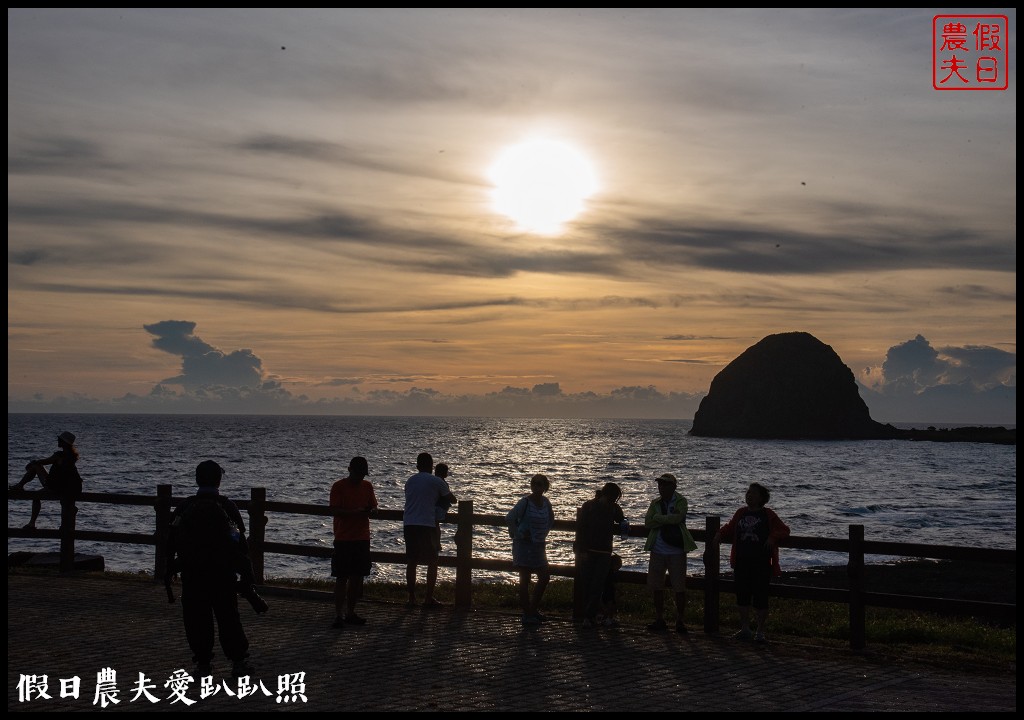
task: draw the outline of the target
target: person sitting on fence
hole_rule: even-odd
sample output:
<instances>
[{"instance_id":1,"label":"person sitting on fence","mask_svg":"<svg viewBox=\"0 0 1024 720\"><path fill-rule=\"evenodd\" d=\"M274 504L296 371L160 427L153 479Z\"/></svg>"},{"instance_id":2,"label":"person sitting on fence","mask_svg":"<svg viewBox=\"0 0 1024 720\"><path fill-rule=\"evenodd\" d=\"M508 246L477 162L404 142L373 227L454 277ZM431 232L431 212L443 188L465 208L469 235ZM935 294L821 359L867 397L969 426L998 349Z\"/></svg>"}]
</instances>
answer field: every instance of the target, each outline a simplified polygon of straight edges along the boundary
<instances>
[{"instance_id":1,"label":"person sitting on fence","mask_svg":"<svg viewBox=\"0 0 1024 720\"><path fill-rule=\"evenodd\" d=\"M522 624L540 624L545 618L539 611L540 603L550 579L546 549L546 538L554 523L554 515L551 503L544 495L550 488L550 482L544 474L535 474L530 481L531 494L523 496L506 516L509 533L512 540L513 565L519 571L519 599L523 611ZM529 586L531 573L537 574L537 581L531 598Z\"/></svg>"},{"instance_id":2,"label":"person sitting on fence","mask_svg":"<svg viewBox=\"0 0 1024 720\"><path fill-rule=\"evenodd\" d=\"M29 462L26 466L26 472L19 482L10 486L10 490L23 490L27 484L35 478L39 479L44 491L44 496L73 501L82 494L83 482L77 468L79 453L75 446L76 436L70 432L64 431L57 436L58 450L49 457ZM41 510L41 500L33 497L30 521L25 525L25 529L34 530ZM77 508L73 511L77 514Z\"/></svg>"},{"instance_id":3,"label":"person sitting on fence","mask_svg":"<svg viewBox=\"0 0 1024 720\"><path fill-rule=\"evenodd\" d=\"M766 642L766 624L768 613L768 591L772 577L781 574L778 551L779 542L790 536L790 529L772 510L766 507L770 499L770 491L758 482L750 484L745 496L746 506L738 509L731 519L713 537L714 552L722 540L732 540L730 563L734 569L734 579L741 629L733 636L738 639ZM757 615L757 633L752 633L750 627L750 611L752 605Z\"/></svg>"},{"instance_id":4,"label":"person sitting on fence","mask_svg":"<svg viewBox=\"0 0 1024 720\"><path fill-rule=\"evenodd\" d=\"M687 553L698 548L685 524L688 507L687 499L676 491L677 481L674 475L666 472L657 479L659 496L652 502L645 516L645 525L649 533L644 549L650 552L647 582L654 603L655 620L647 626L647 631L663 633L669 630L664 618L665 573L668 572L675 599L677 620L675 627L677 633L684 634L688 631L685 625Z\"/></svg>"}]
</instances>

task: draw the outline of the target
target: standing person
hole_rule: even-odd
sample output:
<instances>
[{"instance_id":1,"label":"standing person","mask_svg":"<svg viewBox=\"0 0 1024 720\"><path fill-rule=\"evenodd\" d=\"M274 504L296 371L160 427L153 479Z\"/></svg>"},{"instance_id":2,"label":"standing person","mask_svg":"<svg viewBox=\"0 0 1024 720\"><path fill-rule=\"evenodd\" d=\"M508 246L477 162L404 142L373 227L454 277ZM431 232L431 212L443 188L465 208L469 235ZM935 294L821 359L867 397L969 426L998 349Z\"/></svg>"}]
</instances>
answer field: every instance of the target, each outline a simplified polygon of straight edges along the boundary
<instances>
[{"instance_id":1,"label":"standing person","mask_svg":"<svg viewBox=\"0 0 1024 720\"><path fill-rule=\"evenodd\" d=\"M739 509L733 516L714 536L714 552L722 540L732 540L730 563L734 569L734 578L741 629L733 636L738 639L766 643L766 624L768 613L768 590L772 577L781 574L778 551L779 542L789 537L790 529L772 510L766 507L770 499L770 491L764 486L755 482L750 484L745 496L746 506ZM757 632L752 634L750 627L750 611L752 605L757 614Z\"/></svg>"},{"instance_id":2,"label":"standing person","mask_svg":"<svg viewBox=\"0 0 1024 720\"><path fill-rule=\"evenodd\" d=\"M586 600L585 604L583 628L592 628L598 625L597 615L602 605L602 601L611 568L613 536L617 529L624 535L628 532L628 524L621 508L617 503L622 494L618 484L608 482L597 492L595 498L586 502L577 510L575 551L579 560L579 580L582 584Z\"/></svg>"},{"instance_id":3,"label":"standing person","mask_svg":"<svg viewBox=\"0 0 1024 720\"><path fill-rule=\"evenodd\" d=\"M334 553L332 560L332 573L336 578L334 595L336 615L332 628L342 629L345 623L365 626L366 620L355 613L355 605L362 596L364 577L371 574L370 547L370 529L369 518L376 514L378 505L372 485L365 478L369 475L366 457L356 456L349 462L348 477L337 481L331 486L329 504L333 515Z\"/></svg>"},{"instance_id":4,"label":"standing person","mask_svg":"<svg viewBox=\"0 0 1024 720\"><path fill-rule=\"evenodd\" d=\"M423 452L417 456L417 472L405 482L405 504L403 518L403 532L406 546L407 562L406 574L408 594L407 606L411 607L416 605L415 587L418 565L422 564L427 566L425 599L423 605L428 608L438 607L443 604L433 597L437 578L440 541L435 512L436 505L441 498L446 498L454 505L457 501L446 482L433 474L433 460L431 454Z\"/></svg>"},{"instance_id":5,"label":"standing person","mask_svg":"<svg viewBox=\"0 0 1024 720\"><path fill-rule=\"evenodd\" d=\"M75 500L81 495L83 483L77 469L79 453L75 446L76 437L72 432L64 431L57 436L58 450L49 457L29 462L26 466L26 472L19 482L9 487L13 490L23 490L28 483L38 477L47 497L56 497L62 500ZM41 500L33 497L30 521L25 525L24 529L34 530L41 510Z\"/></svg>"},{"instance_id":6,"label":"standing person","mask_svg":"<svg viewBox=\"0 0 1024 720\"><path fill-rule=\"evenodd\" d=\"M668 572L671 586L674 592L677 618L675 627L677 633L686 634L687 630L684 621L686 602L686 589L687 553L698 548L685 523L688 506L686 498L676 492L677 481L674 475L666 472L657 479L659 496L652 502L645 516L645 525L649 532L644 549L650 552L647 582L652 595L656 619L646 627L651 632L667 632L668 627L664 617L664 597L665 573Z\"/></svg>"},{"instance_id":7,"label":"standing person","mask_svg":"<svg viewBox=\"0 0 1024 720\"><path fill-rule=\"evenodd\" d=\"M522 624L540 624L545 618L539 611L540 602L551 578L546 553L546 537L554 525L554 515L551 503L544 495L550 488L549 478L542 474L535 474L530 481L531 493L522 497L506 516L507 523L512 542L513 566L519 571L519 599L523 611ZM529 588L531 573L538 575L532 598Z\"/></svg>"},{"instance_id":8,"label":"standing person","mask_svg":"<svg viewBox=\"0 0 1024 720\"><path fill-rule=\"evenodd\" d=\"M439 544L441 535L441 523L445 520L448 510L452 507L453 503L448 499L450 496L439 498L435 507L435 518L438 528ZM450 473L449 466L445 463L438 463L434 469L434 474L447 483Z\"/></svg>"},{"instance_id":9,"label":"standing person","mask_svg":"<svg viewBox=\"0 0 1024 720\"><path fill-rule=\"evenodd\" d=\"M621 570L623 563L621 556L613 552L610 561L608 574L606 578L601 598L601 613L598 618L600 625L606 627L618 627L616 590L619 571Z\"/></svg>"},{"instance_id":10,"label":"standing person","mask_svg":"<svg viewBox=\"0 0 1024 720\"><path fill-rule=\"evenodd\" d=\"M168 540L166 580L169 588L172 576L179 571L181 576L181 600L186 637L193 656L196 673L202 676L212 675L215 617L222 652L232 661L232 677L248 676L254 671L247 661L249 644L240 619L237 598L239 589L238 574L242 575L241 582L243 590L254 594L252 565L248 560L248 549L243 520L235 504L219 492L224 469L211 459L199 463L196 469L197 492L178 506L173 514Z\"/></svg>"}]
</instances>

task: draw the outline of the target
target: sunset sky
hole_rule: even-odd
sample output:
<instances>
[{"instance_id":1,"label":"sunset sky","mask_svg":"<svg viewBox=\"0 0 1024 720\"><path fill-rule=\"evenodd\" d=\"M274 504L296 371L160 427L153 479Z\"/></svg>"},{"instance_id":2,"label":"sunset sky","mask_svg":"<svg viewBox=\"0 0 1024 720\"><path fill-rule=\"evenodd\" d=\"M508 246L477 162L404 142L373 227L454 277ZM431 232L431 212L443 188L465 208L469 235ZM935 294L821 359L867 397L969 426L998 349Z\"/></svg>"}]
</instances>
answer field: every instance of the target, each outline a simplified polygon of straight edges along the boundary
<instances>
[{"instance_id":1,"label":"sunset sky","mask_svg":"<svg viewBox=\"0 0 1024 720\"><path fill-rule=\"evenodd\" d=\"M8 9L8 411L253 412L691 417L714 376L741 352L769 334L805 330L833 348L859 379L874 420L1016 424L1016 10L964 10L1009 16L1008 91L941 92L932 88L932 19L957 10L364 9L104 10ZM592 192L560 227L539 232L498 211L493 168L502 152L529 141L545 141L551 166L524 182L541 197L505 196L506 203L561 202L565 151L591 171Z\"/></svg>"}]
</instances>

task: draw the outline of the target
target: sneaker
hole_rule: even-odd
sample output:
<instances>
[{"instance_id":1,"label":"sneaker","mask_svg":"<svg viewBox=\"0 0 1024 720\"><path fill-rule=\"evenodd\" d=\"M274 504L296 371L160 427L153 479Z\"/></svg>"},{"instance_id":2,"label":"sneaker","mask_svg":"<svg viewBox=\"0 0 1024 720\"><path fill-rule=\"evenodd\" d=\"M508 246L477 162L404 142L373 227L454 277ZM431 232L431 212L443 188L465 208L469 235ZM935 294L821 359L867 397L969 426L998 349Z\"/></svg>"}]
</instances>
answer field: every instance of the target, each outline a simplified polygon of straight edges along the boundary
<instances>
[{"instance_id":1,"label":"sneaker","mask_svg":"<svg viewBox=\"0 0 1024 720\"><path fill-rule=\"evenodd\" d=\"M343 629L345 621L341 616L336 617L331 626L334 629Z\"/></svg>"},{"instance_id":2,"label":"sneaker","mask_svg":"<svg viewBox=\"0 0 1024 720\"><path fill-rule=\"evenodd\" d=\"M522 624L527 625L539 625L542 621L540 617L536 615L528 615L524 614L521 618Z\"/></svg>"},{"instance_id":3,"label":"sneaker","mask_svg":"<svg viewBox=\"0 0 1024 720\"><path fill-rule=\"evenodd\" d=\"M757 631L753 638L755 643L767 643L767 638L763 632Z\"/></svg>"},{"instance_id":4,"label":"sneaker","mask_svg":"<svg viewBox=\"0 0 1024 720\"><path fill-rule=\"evenodd\" d=\"M212 675L212 666L210 662L197 662L194 666L194 675L198 678L210 676Z\"/></svg>"},{"instance_id":5,"label":"sneaker","mask_svg":"<svg viewBox=\"0 0 1024 720\"><path fill-rule=\"evenodd\" d=\"M732 635L733 639L747 641L753 639L753 633L748 629L742 629Z\"/></svg>"},{"instance_id":6,"label":"sneaker","mask_svg":"<svg viewBox=\"0 0 1024 720\"><path fill-rule=\"evenodd\" d=\"M444 603L439 601L435 598L432 598L423 602L423 607L430 609L435 609L444 607Z\"/></svg>"},{"instance_id":7,"label":"sneaker","mask_svg":"<svg viewBox=\"0 0 1024 720\"><path fill-rule=\"evenodd\" d=\"M664 619L659 619L649 624L646 629L650 632L660 633L667 632L667 624Z\"/></svg>"},{"instance_id":8,"label":"sneaker","mask_svg":"<svg viewBox=\"0 0 1024 720\"><path fill-rule=\"evenodd\" d=\"M232 671L232 678L238 678L246 676L251 676L254 672L254 668L245 660L237 660L233 662Z\"/></svg>"},{"instance_id":9,"label":"sneaker","mask_svg":"<svg viewBox=\"0 0 1024 720\"><path fill-rule=\"evenodd\" d=\"M687 634L688 630L682 620L678 620L676 624L676 632L679 634Z\"/></svg>"},{"instance_id":10,"label":"sneaker","mask_svg":"<svg viewBox=\"0 0 1024 720\"><path fill-rule=\"evenodd\" d=\"M536 617L539 621L544 622L548 620L547 616L544 615L538 612L533 616Z\"/></svg>"},{"instance_id":11,"label":"sneaker","mask_svg":"<svg viewBox=\"0 0 1024 720\"><path fill-rule=\"evenodd\" d=\"M353 625L361 626L366 625L366 619L359 616L354 613L349 613L345 618L345 623Z\"/></svg>"},{"instance_id":12,"label":"sneaker","mask_svg":"<svg viewBox=\"0 0 1024 720\"><path fill-rule=\"evenodd\" d=\"M583 620L581 627L584 629L592 629L597 627L596 621L588 618Z\"/></svg>"},{"instance_id":13,"label":"sneaker","mask_svg":"<svg viewBox=\"0 0 1024 720\"><path fill-rule=\"evenodd\" d=\"M606 617L601 624L602 626L612 628L619 627L620 623L616 618L610 617Z\"/></svg>"}]
</instances>

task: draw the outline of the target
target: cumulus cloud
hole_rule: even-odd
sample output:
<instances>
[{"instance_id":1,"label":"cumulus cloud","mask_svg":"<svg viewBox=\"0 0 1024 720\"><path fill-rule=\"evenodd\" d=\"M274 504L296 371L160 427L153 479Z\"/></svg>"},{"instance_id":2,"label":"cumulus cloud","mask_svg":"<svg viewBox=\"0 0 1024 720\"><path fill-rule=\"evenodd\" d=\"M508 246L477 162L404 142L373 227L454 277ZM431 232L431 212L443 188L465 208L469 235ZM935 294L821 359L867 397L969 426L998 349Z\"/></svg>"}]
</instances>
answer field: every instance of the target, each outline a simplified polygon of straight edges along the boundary
<instances>
[{"instance_id":1,"label":"cumulus cloud","mask_svg":"<svg viewBox=\"0 0 1024 720\"><path fill-rule=\"evenodd\" d=\"M918 334L915 338L890 347L880 368L866 368L861 375L861 391L874 419L886 422L909 422L1003 424L1015 424L1016 387L1016 354L988 346L947 346L936 348L922 335Z\"/></svg>"},{"instance_id":2,"label":"cumulus cloud","mask_svg":"<svg viewBox=\"0 0 1024 720\"><path fill-rule=\"evenodd\" d=\"M196 322L167 320L143 326L145 330L156 337L152 342L153 347L182 358L182 374L160 381L164 384L181 385L188 391L200 391L210 388L246 388L259 389L263 384L263 374L262 361L250 349L241 349L226 353L207 343L194 334Z\"/></svg>"},{"instance_id":3,"label":"cumulus cloud","mask_svg":"<svg viewBox=\"0 0 1024 720\"><path fill-rule=\"evenodd\" d=\"M999 385L1015 385L1016 354L986 346L946 346L936 350L924 336L918 334L915 338L890 348L881 367L881 375L875 374L875 389L888 394L911 392L918 393L928 388L939 385L967 384L978 389L987 389Z\"/></svg>"}]
</instances>

